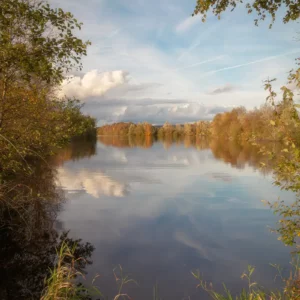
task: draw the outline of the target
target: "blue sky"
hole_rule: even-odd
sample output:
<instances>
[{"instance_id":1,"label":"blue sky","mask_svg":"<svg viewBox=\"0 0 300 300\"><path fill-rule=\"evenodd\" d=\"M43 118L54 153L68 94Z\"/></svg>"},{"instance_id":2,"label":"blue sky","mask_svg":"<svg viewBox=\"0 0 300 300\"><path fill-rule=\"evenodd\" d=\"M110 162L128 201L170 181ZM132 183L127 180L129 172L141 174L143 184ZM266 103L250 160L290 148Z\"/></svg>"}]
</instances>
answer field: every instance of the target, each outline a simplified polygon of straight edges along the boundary
<instances>
[{"instance_id":1,"label":"blue sky","mask_svg":"<svg viewBox=\"0 0 300 300\"><path fill-rule=\"evenodd\" d=\"M294 59L300 55L300 42L296 40L299 23L283 24L280 16L270 31L268 19L257 27L253 23L255 16L247 14L243 6L239 7L233 12L225 12L220 21L210 13L206 23L202 23L200 16L190 17L196 1L162 0L147 1L143 0L66 0L62 1L50 0L52 4L74 13L75 17L84 23L83 30L78 34L84 39L88 39L93 43L83 61L84 67L83 72L74 74L75 78L63 86L62 93L78 97L86 103L85 110L98 118L99 124L117 121L146 121L157 123L168 121L173 123L203 119L211 119L216 111L223 111L232 107L243 105L249 109L263 104L266 94L263 89L263 79L278 77L277 88L286 83L287 72L296 65Z\"/></svg>"}]
</instances>

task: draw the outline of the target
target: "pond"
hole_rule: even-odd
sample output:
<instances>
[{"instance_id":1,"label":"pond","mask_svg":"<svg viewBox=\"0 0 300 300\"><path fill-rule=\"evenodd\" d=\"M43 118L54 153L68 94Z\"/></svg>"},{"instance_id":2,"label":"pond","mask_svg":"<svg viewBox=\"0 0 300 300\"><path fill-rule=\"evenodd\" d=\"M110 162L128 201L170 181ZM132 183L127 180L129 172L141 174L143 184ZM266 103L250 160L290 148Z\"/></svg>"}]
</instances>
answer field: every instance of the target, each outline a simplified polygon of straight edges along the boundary
<instances>
[{"instance_id":1,"label":"pond","mask_svg":"<svg viewBox=\"0 0 300 300\"><path fill-rule=\"evenodd\" d=\"M64 149L56 159L57 171L56 184L65 191L67 199L59 211L55 225L59 231L68 230L70 236L91 243L95 248L92 257L93 262L87 269L86 282L90 282L96 274L100 275L95 282L103 294L111 299L117 290L113 269L121 265L124 273L128 275L138 283L129 283L123 290L134 299L153 299L153 287L157 285L161 299L203 299L207 299L196 287L197 283L191 274L192 270L199 269L208 282L213 282L216 288L220 289L223 282L234 292L248 285L240 277L250 264L257 267L253 278L266 288L273 288L281 284L273 281L277 271L269 264L276 263L285 268L289 265L290 249L277 240L278 236L269 229L276 226L277 219L269 208L263 204L261 200L276 201L280 197L288 202L296 199L293 194L282 191L272 184L272 166L267 163L265 169L261 168L260 162L264 159L255 147L248 145L241 145L231 142L197 140L169 141L135 141L107 136L98 138L97 144L81 142Z\"/></svg>"}]
</instances>

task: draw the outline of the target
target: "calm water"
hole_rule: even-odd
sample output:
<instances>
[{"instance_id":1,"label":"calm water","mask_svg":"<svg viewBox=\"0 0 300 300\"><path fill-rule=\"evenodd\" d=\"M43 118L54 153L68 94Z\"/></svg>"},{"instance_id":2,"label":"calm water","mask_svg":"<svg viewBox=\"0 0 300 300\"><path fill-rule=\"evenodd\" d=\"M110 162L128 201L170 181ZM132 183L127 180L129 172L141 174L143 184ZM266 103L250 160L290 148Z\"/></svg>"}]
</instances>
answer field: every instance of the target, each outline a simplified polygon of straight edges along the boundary
<instances>
[{"instance_id":1,"label":"calm water","mask_svg":"<svg viewBox=\"0 0 300 300\"><path fill-rule=\"evenodd\" d=\"M59 229L70 230L70 237L79 238L94 244L93 263L88 269L87 281L97 274L101 275L96 282L102 292L109 297L115 294L117 289L112 270L119 264L123 267L124 273L130 273L131 277L137 280L138 286L131 284L124 289L134 299L152 299L153 287L157 282L162 299L200 299L207 299L196 290L196 283L191 274L191 270L200 269L207 281L213 281L217 289L223 281L234 292L245 285L239 277L249 264L256 266L256 278L263 286L271 288L278 284L273 282L276 271L268 264L277 263L284 267L288 266L290 249L283 246L274 233L270 233L268 226L275 227L276 218L270 210L261 203L262 198L270 201L277 200L279 196L288 201L294 199L292 194L284 193L272 185L272 177L270 172L262 173L258 168L260 160L259 154L253 148L221 143L210 143L210 147L204 141L194 145L188 142L173 144L169 142L143 143L139 146L114 139L102 138L93 149L82 145L83 150L75 147L66 150L62 153L58 170L57 184L67 192L67 200L58 216Z\"/></svg>"}]
</instances>

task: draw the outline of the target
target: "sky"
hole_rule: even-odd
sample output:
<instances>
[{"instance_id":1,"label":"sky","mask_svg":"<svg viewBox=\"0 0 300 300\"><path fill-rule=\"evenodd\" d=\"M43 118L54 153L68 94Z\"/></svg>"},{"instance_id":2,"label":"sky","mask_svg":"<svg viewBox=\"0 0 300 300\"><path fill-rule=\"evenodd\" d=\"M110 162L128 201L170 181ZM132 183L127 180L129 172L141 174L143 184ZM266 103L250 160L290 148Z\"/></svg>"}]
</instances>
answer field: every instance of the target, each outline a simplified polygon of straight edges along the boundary
<instances>
[{"instance_id":1,"label":"sky","mask_svg":"<svg viewBox=\"0 0 300 300\"><path fill-rule=\"evenodd\" d=\"M270 30L268 20L260 23L258 27L254 25L255 15L248 15L244 6L237 7L235 11L223 14L220 21L210 13L205 23L201 22L201 16L191 17L196 1L164 0L66 0L62 1L50 0L50 4L72 12L76 18L84 24L78 35L82 39L91 41L87 56L83 58L83 70L72 74L72 79L63 83L61 94L78 98L85 103L84 111L97 118L99 124L126 121L140 122L145 121L160 125L166 121L173 123L188 122L212 119L216 113L225 111L241 105L249 109L262 105L267 95L263 88L263 81L269 78L277 78L274 87L279 91L280 86L286 84L288 71L295 66L295 58L300 56L300 43L297 39L298 23L283 24L279 14L277 20Z\"/></svg>"}]
</instances>

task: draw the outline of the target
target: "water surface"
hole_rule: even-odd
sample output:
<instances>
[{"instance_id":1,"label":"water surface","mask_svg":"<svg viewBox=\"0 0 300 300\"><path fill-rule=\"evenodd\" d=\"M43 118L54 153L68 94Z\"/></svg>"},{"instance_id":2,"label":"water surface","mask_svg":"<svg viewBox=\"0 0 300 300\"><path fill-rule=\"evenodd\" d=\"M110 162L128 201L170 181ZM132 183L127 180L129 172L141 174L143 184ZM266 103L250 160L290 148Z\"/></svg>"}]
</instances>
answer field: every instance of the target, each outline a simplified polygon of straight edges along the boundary
<instances>
[{"instance_id":1,"label":"water surface","mask_svg":"<svg viewBox=\"0 0 300 300\"><path fill-rule=\"evenodd\" d=\"M88 144L81 152L77 147L62 152L58 172L57 184L67 192L67 200L58 216L61 229L70 230L70 235L75 238L80 238L94 244L93 263L88 269L87 281L97 273L101 275L96 282L102 292L110 298L117 292L112 269L119 265L138 282L138 286L131 284L124 289L134 299L152 299L153 286L157 283L162 299L207 299L196 290L196 283L191 274L191 270L200 269L205 279L214 283L218 289L223 281L233 292L245 286L240 276L249 264L254 265L257 271L254 278L268 289L279 285L274 282L275 270L268 264L275 263L288 267L290 249L284 247L275 234L270 232L268 226L275 227L276 217L260 200L276 201L279 196L288 201L293 199L294 195L284 192L272 185L272 174L267 170L263 171L259 169L261 157L253 147L221 142L187 141L180 143L143 141L142 143L134 143L110 137L100 138L92 150Z\"/></svg>"}]
</instances>

